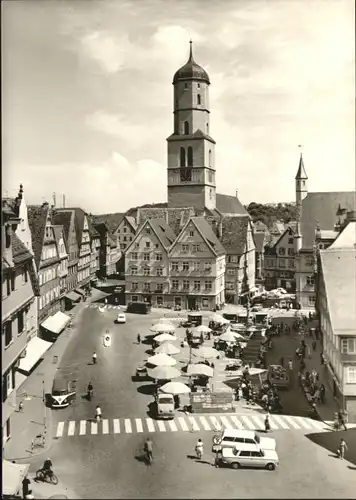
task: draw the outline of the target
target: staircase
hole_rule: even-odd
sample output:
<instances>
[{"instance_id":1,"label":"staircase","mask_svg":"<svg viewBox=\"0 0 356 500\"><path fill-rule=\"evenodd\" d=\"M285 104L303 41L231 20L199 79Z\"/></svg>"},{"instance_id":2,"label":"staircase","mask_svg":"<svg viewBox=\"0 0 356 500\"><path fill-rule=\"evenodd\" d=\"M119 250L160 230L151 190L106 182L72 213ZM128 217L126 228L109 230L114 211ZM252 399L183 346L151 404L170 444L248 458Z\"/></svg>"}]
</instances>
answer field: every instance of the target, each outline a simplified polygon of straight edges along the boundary
<instances>
[{"instance_id":1,"label":"staircase","mask_svg":"<svg viewBox=\"0 0 356 500\"><path fill-rule=\"evenodd\" d=\"M245 363L254 366L259 358L262 338L263 338L261 332L257 331L253 333L253 336L249 340L243 352L243 359Z\"/></svg>"}]
</instances>

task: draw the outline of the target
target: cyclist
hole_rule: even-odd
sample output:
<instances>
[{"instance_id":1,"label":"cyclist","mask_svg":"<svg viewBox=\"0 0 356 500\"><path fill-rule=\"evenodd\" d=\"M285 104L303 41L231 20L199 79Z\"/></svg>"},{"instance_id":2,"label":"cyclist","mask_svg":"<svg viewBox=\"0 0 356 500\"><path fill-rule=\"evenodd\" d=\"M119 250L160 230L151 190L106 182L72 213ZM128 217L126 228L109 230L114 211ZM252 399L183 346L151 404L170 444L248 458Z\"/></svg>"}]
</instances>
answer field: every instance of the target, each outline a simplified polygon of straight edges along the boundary
<instances>
[{"instance_id":1,"label":"cyclist","mask_svg":"<svg viewBox=\"0 0 356 500\"><path fill-rule=\"evenodd\" d=\"M144 451L146 455L148 462L151 463L153 459L153 444L150 438L147 438L144 444Z\"/></svg>"},{"instance_id":2,"label":"cyclist","mask_svg":"<svg viewBox=\"0 0 356 500\"><path fill-rule=\"evenodd\" d=\"M196 444L195 448L196 454L198 459L201 459L203 455L204 450L204 446L202 440L199 438Z\"/></svg>"},{"instance_id":3,"label":"cyclist","mask_svg":"<svg viewBox=\"0 0 356 500\"><path fill-rule=\"evenodd\" d=\"M52 462L50 458L47 458L44 462L42 469L42 470L44 473L44 474L49 476L53 473L52 469L53 465Z\"/></svg>"}]
</instances>

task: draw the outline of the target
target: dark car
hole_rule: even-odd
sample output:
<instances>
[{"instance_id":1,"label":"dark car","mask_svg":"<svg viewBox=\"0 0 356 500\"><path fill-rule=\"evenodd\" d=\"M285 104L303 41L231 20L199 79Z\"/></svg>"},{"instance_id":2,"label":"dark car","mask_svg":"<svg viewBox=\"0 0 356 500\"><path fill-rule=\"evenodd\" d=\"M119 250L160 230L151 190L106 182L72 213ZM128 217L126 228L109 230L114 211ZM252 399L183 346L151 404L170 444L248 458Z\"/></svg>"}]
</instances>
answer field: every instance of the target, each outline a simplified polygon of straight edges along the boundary
<instances>
[{"instance_id":1,"label":"dark car","mask_svg":"<svg viewBox=\"0 0 356 500\"><path fill-rule=\"evenodd\" d=\"M151 306L152 305L147 302L130 302L127 307L126 313L148 314L151 310Z\"/></svg>"}]
</instances>

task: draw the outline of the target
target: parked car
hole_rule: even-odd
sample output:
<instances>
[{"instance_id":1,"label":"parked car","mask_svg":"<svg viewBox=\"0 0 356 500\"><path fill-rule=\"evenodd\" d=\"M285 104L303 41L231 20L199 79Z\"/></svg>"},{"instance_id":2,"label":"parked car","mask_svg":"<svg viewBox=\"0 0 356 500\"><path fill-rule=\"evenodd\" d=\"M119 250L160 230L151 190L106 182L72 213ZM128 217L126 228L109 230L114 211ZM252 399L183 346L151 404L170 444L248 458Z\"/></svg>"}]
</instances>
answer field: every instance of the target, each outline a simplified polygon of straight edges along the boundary
<instances>
[{"instance_id":1,"label":"parked car","mask_svg":"<svg viewBox=\"0 0 356 500\"><path fill-rule=\"evenodd\" d=\"M175 415L175 410L174 397L172 394L158 393L156 397L157 418L162 419L174 419Z\"/></svg>"},{"instance_id":2,"label":"parked car","mask_svg":"<svg viewBox=\"0 0 356 500\"><path fill-rule=\"evenodd\" d=\"M219 451L224 448L233 448L240 447L245 444L253 444L258 446L256 447L266 450L276 450L276 441L274 438L262 437L260 436L254 431L235 429L224 429L221 433L213 437L213 444L212 451L215 452Z\"/></svg>"},{"instance_id":3,"label":"parked car","mask_svg":"<svg viewBox=\"0 0 356 500\"><path fill-rule=\"evenodd\" d=\"M235 448L223 448L218 457L217 465L228 465L235 469L243 467L260 468L264 468L271 471L275 470L279 464L279 459L276 450L255 449L251 449L244 447L239 449Z\"/></svg>"},{"instance_id":4,"label":"parked car","mask_svg":"<svg viewBox=\"0 0 356 500\"><path fill-rule=\"evenodd\" d=\"M117 317L116 322L117 323L122 324L126 323L126 314L122 312L120 312Z\"/></svg>"}]
</instances>

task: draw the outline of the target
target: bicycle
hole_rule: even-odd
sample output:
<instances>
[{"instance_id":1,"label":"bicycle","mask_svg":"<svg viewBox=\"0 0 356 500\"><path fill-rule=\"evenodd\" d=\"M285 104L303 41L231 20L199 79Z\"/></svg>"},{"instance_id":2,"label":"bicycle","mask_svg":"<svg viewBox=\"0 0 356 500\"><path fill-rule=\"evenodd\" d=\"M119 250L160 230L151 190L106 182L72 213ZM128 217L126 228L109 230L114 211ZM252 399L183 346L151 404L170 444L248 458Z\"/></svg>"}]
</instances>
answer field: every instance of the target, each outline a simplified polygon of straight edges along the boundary
<instances>
[{"instance_id":1,"label":"bicycle","mask_svg":"<svg viewBox=\"0 0 356 500\"><path fill-rule=\"evenodd\" d=\"M59 484L58 483L58 478L51 470L49 471L41 469L40 469L36 471L36 478L37 480L41 480L43 482L50 482L55 485Z\"/></svg>"},{"instance_id":2,"label":"bicycle","mask_svg":"<svg viewBox=\"0 0 356 500\"><path fill-rule=\"evenodd\" d=\"M146 457L146 459L149 465L151 465L153 461L153 455L152 451L147 450L145 451Z\"/></svg>"}]
</instances>

